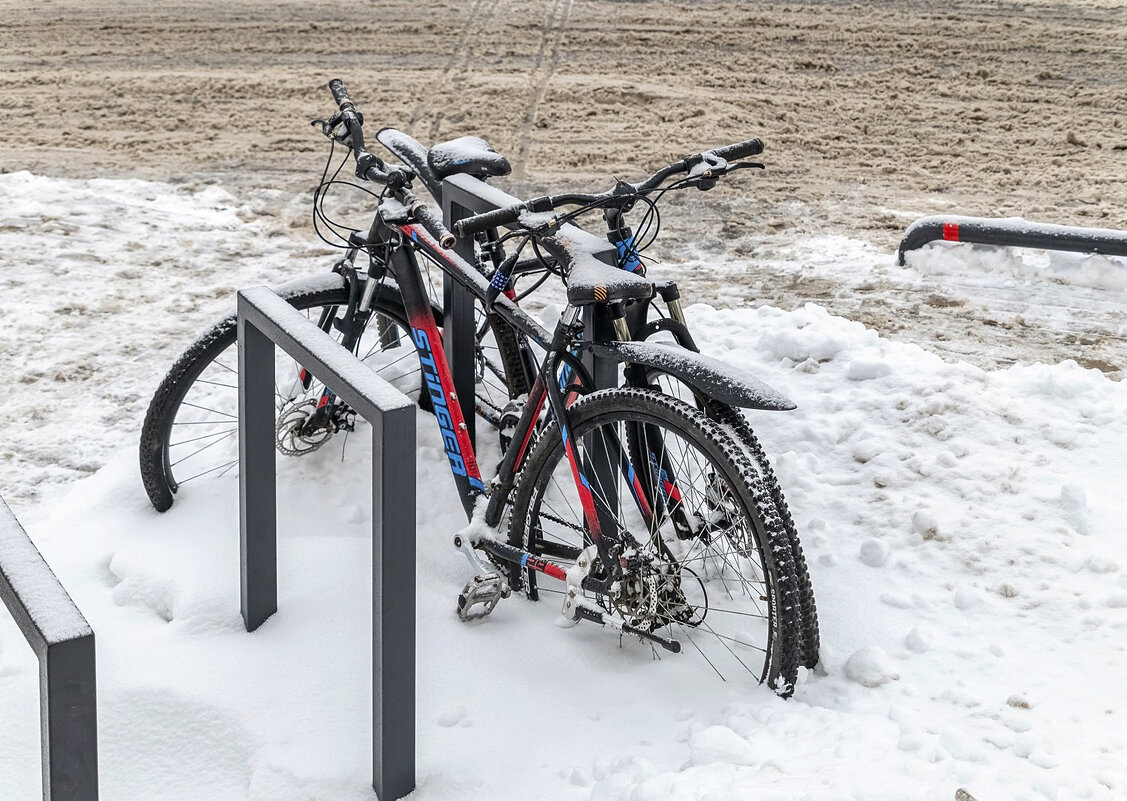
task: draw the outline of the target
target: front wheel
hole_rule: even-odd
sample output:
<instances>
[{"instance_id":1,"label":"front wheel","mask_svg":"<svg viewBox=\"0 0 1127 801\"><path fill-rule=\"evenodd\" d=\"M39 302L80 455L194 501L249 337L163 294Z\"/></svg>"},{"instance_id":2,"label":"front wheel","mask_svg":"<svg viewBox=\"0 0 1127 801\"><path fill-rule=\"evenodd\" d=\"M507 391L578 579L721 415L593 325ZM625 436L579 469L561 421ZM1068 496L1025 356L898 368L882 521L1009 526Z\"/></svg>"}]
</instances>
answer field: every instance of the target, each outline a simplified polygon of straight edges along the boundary
<instances>
[{"instance_id":1,"label":"front wheel","mask_svg":"<svg viewBox=\"0 0 1127 801\"><path fill-rule=\"evenodd\" d=\"M778 510L755 465L719 424L685 403L655 390L627 388L594 392L575 403L568 411L568 424L580 461L624 558L638 567L606 592L584 589L589 601L641 629L681 643L678 660L692 660L726 680L748 679L767 683L783 696L791 693L796 679L801 645L799 602L790 545ZM510 521L510 543L551 561L570 567L591 539L557 423L550 424L542 433L516 487ZM514 576L532 599L542 599L553 607L562 602L563 585L532 571ZM659 656L649 643L638 641L643 653ZM626 444L640 436L641 451Z\"/></svg>"},{"instance_id":2,"label":"front wheel","mask_svg":"<svg viewBox=\"0 0 1127 801\"><path fill-rule=\"evenodd\" d=\"M176 360L152 397L143 425L140 446L140 469L144 487L155 510L163 512L172 506L174 495L186 482L225 475L238 469L238 381L237 318L233 314L212 326ZM417 360L407 332L406 316L397 298L384 298L377 292L373 305L375 322L358 345L357 355L372 363L380 375L407 394L417 393L420 385ZM280 285L275 292L316 323L331 319L339 309L348 305L349 291L344 278L333 272ZM297 364L280 351L276 353L276 407L280 419L295 421L316 404L322 385L316 382L303 382ZM302 438L290 436L298 426L291 425L279 435L279 449L300 453L311 451L325 443L332 431L326 429Z\"/></svg>"}]
</instances>

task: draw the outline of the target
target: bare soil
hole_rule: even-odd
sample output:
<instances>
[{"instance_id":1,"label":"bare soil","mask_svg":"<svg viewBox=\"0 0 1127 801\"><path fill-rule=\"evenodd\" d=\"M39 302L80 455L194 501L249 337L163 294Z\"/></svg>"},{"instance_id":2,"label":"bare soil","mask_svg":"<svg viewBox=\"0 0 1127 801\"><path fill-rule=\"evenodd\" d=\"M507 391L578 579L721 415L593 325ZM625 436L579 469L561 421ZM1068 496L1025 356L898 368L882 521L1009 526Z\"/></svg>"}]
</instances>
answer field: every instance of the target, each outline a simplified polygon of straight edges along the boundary
<instances>
[{"instance_id":1,"label":"bare soil","mask_svg":"<svg viewBox=\"0 0 1127 801\"><path fill-rule=\"evenodd\" d=\"M6 0L1 6L0 167L66 175L137 175L162 179L220 175L227 181L301 188L310 183L324 150L307 121L331 108L324 86L332 75L345 78L362 107L380 124L397 125L428 143L469 132L483 134L516 163L518 186L634 174L695 149L759 135L767 142L768 175L743 190L755 225L855 230L893 241L903 224L882 209L949 205L969 214L1018 214L1086 225L1127 227L1127 6L1090 0L1042 2L851 3L606 2L479 0L446 3L264 0L248 4L203 0L181 3ZM797 200L812 210L802 219L772 211L781 202Z\"/></svg>"}]
</instances>

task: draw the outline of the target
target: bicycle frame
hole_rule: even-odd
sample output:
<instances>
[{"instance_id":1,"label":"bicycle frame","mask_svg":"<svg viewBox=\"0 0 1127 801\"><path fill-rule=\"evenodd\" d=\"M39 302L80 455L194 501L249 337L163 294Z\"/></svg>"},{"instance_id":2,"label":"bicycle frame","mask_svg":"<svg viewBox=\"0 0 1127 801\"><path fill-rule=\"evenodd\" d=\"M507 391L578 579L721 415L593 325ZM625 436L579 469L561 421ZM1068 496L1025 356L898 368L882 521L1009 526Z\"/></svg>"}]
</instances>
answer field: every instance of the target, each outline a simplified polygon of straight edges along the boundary
<instances>
[{"instance_id":1,"label":"bicycle frame","mask_svg":"<svg viewBox=\"0 0 1127 801\"><path fill-rule=\"evenodd\" d=\"M484 299L488 281L480 272L451 251L444 250L418 225L411 223L388 223L373 226L370 245L379 248L390 245L388 267L400 289L411 331L411 339L423 371L424 385L434 409L448 462L465 512L470 518L485 488L473 444L465 428L465 413L453 385L453 379L416 256L416 249L434 261L445 274L465 285L476 298ZM510 443L501 461L485 515L485 523L492 528L498 524L516 474L524 463L535 428L546 405L558 423L592 543L597 546L601 556L608 559L611 546L620 540L607 500L591 490L595 469L574 445L568 428L567 409L578 393L571 385L561 387L555 378L564 364L582 387L592 385L581 362L567 348L581 328L578 308L570 306L551 335L510 300L499 298L492 310L521 335L547 350ZM539 571L559 580L567 580L565 567L490 537L482 537L475 544L498 558L528 570ZM652 520L652 510L633 468L620 458L637 503L647 521Z\"/></svg>"}]
</instances>

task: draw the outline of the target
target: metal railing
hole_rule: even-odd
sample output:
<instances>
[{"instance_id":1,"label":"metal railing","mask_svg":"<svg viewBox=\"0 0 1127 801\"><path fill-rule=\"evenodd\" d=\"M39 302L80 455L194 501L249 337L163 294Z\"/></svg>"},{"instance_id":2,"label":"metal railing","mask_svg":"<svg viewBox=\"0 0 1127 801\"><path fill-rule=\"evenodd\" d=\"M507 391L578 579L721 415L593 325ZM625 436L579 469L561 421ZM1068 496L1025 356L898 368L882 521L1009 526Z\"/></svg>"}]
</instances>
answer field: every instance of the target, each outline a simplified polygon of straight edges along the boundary
<instances>
[{"instance_id":1,"label":"metal railing","mask_svg":"<svg viewBox=\"0 0 1127 801\"><path fill-rule=\"evenodd\" d=\"M1065 226L1015 220L954 216L929 216L917 220L907 228L898 249L898 261L902 267L905 263L905 254L933 241L946 241L1088 253L1119 256L1127 256L1127 232L1106 229Z\"/></svg>"},{"instance_id":2,"label":"metal railing","mask_svg":"<svg viewBox=\"0 0 1127 801\"><path fill-rule=\"evenodd\" d=\"M415 404L265 286L238 292L240 505L242 613L248 632L256 629L277 610L277 527L275 442L275 345L285 351L372 425L373 657L373 787L382 801L402 798L415 788L415 697L416 471Z\"/></svg>"},{"instance_id":3,"label":"metal railing","mask_svg":"<svg viewBox=\"0 0 1127 801\"><path fill-rule=\"evenodd\" d=\"M42 757L42 795L46 801L97 801L98 788L95 638L91 628L5 502L0 498L0 596L39 660Z\"/></svg>"}]
</instances>

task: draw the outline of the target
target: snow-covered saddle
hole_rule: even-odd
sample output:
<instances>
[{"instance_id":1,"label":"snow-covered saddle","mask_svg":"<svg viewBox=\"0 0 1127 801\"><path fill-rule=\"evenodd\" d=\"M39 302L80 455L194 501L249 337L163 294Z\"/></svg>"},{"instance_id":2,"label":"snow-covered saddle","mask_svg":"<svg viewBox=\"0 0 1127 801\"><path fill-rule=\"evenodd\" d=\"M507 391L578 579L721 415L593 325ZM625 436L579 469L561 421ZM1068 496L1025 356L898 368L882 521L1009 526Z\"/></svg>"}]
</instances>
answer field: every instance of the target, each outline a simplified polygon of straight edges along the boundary
<instances>
[{"instance_id":1,"label":"snow-covered saddle","mask_svg":"<svg viewBox=\"0 0 1127 801\"><path fill-rule=\"evenodd\" d=\"M430 148L428 155L428 164L435 179L439 181L452 174L463 173L477 177L504 176L511 172L511 165L504 156L496 152L488 142L476 136L465 136L450 141L441 143Z\"/></svg>"}]
</instances>

